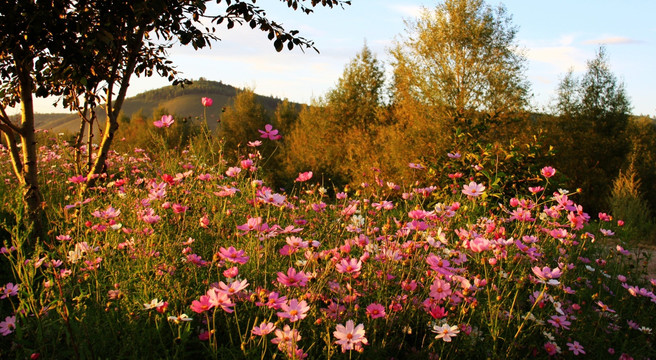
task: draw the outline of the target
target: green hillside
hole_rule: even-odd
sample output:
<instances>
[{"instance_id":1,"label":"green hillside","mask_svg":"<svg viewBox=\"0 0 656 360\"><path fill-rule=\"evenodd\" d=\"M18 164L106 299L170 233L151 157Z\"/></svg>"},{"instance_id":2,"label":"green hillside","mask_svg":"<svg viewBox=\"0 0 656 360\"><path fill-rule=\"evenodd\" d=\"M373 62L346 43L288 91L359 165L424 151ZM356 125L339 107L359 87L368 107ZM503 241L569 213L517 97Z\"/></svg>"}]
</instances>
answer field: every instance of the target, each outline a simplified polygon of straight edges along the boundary
<instances>
[{"instance_id":1,"label":"green hillside","mask_svg":"<svg viewBox=\"0 0 656 360\"><path fill-rule=\"evenodd\" d=\"M214 100L213 106L207 109L208 126L212 129L216 127L222 108L230 104L232 99L241 89L220 82L207 80L202 78L187 86L168 86L142 93L130 98L126 99L121 112L128 117L141 111L144 115L148 116L162 107L168 112L180 118L184 117L191 118L204 118L204 109L201 103L201 97L208 97ZM63 113L59 114L35 114L37 128L48 129L54 132L76 132L79 128L79 120L76 114L70 113ZM268 111L273 112L281 99L258 95L257 99ZM105 116L104 109L100 108L96 110L98 118L102 121Z\"/></svg>"}]
</instances>

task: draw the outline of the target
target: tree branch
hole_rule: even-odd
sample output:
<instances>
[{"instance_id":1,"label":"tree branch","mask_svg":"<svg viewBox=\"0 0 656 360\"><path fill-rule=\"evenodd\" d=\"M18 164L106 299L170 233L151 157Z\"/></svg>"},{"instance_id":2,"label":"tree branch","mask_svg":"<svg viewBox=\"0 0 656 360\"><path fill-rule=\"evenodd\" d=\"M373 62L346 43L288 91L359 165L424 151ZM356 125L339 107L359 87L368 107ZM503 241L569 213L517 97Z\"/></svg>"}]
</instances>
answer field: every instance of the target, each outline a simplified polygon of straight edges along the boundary
<instances>
[{"instance_id":1,"label":"tree branch","mask_svg":"<svg viewBox=\"0 0 656 360\"><path fill-rule=\"evenodd\" d=\"M4 106L0 106L0 111L2 115L0 117L0 121L10 129L17 133L21 132L20 128L11 122L8 116L5 111Z\"/></svg>"},{"instance_id":2,"label":"tree branch","mask_svg":"<svg viewBox=\"0 0 656 360\"><path fill-rule=\"evenodd\" d=\"M4 135L6 141L10 150L12 168L16 177L22 185L25 181L22 171L23 169L19 150L14 135L14 131L5 124L0 124L0 130Z\"/></svg>"}]
</instances>

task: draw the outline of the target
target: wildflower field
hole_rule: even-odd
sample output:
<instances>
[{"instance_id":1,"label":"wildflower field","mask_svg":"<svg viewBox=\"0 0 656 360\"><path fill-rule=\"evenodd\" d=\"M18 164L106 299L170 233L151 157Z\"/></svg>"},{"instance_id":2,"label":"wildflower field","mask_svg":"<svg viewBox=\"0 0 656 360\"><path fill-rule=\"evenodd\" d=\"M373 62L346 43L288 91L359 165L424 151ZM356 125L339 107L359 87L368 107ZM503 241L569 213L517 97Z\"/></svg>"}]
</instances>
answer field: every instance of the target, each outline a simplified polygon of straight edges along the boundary
<instances>
[{"instance_id":1,"label":"wildflower field","mask_svg":"<svg viewBox=\"0 0 656 360\"><path fill-rule=\"evenodd\" d=\"M258 145L279 139L278 131L270 126L259 131L237 161L225 160L220 140L203 133L183 149L167 147L164 137L174 118L164 117L149 130L162 146L111 154L105 172L94 187L82 193L83 179L76 170L74 149L61 136L45 133L39 156L50 238L32 245L23 224L21 194L11 175L9 150L1 149L0 211L2 248L0 258L0 357L25 359L150 358L282 359L458 359L549 358L638 359L655 358L656 280L645 274L647 255L633 249L623 237L623 222L609 214L588 214L576 203L577 193L555 187L550 181L558 170L547 166L526 179L517 179L517 195L505 198L493 195L504 185L472 170L471 154L458 148L448 155L449 183L414 182L404 187L374 176L358 188L335 189L310 171L300 173L290 190L273 189L264 179ZM409 163L416 173L429 172L429 164Z\"/></svg>"}]
</instances>

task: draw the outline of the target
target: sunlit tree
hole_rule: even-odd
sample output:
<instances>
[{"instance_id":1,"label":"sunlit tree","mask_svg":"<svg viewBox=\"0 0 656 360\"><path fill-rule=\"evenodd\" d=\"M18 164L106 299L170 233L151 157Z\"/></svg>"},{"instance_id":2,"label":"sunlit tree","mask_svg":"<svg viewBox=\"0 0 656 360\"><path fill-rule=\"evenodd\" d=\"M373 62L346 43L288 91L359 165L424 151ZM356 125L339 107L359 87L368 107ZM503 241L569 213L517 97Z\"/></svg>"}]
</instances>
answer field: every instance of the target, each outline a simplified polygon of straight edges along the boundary
<instances>
[{"instance_id":1,"label":"sunlit tree","mask_svg":"<svg viewBox=\"0 0 656 360\"><path fill-rule=\"evenodd\" d=\"M404 113L418 111L419 117L427 121L446 122L450 125L469 128L479 122L499 121L524 108L528 98L528 84L524 77L525 61L515 39L517 29L512 24L510 16L502 5L495 8L485 4L483 0L448 0L432 9L424 8L419 17L406 23L407 28L405 36L400 38L391 52L394 59L395 102Z\"/></svg>"}]
</instances>

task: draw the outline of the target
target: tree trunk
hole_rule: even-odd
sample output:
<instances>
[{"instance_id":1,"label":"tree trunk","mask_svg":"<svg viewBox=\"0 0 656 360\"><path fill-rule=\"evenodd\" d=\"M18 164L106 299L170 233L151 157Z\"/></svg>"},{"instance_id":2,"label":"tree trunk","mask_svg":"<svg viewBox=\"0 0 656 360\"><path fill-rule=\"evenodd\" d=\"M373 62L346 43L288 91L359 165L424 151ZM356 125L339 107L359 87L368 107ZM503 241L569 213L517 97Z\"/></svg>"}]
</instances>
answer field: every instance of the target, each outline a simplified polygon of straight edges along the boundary
<instances>
[{"instance_id":1,"label":"tree trunk","mask_svg":"<svg viewBox=\"0 0 656 360\"><path fill-rule=\"evenodd\" d=\"M109 80L110 84L107 93L105 129L97 155L96 159L88 172L86 182L83 188L83 192L94 185L97 178L105 169L105 164L115 133L119 128L118 117L127 93L130 78L134 71L137 63L138 54L143 40L144 31L142 28L132 40L129 45L129 52L125 67L122 72L116 71L114 73L121 73L122 77L120 80L120 87L115 101L111 102L112 90L115 79Z\"/></svg>"},{"instance_id":2,"label":"tree trunk","mask_svg":"<svg viewBox=\"0 0 656 360\"><path fill-rule=\"evenodd\" d=\"M34 87L30 74L33 58L29 56L15 62L20 86L21 112L21 121L20 134L22 146L22 154L21 183L23 199L27 212L27 220L32 224L32 236L28 236L28 247L33 246L39 239L44 240L46 232L44 221L45 214L44 210L45 206L38 182L37 142L35 134L33 100L32 94Z\"/></svg>"}]
</instances>

